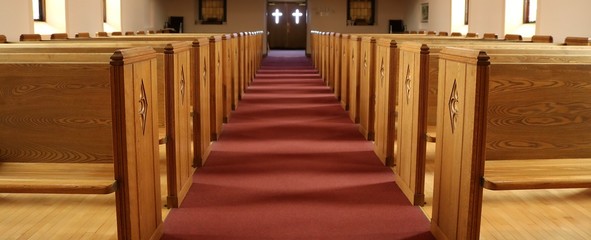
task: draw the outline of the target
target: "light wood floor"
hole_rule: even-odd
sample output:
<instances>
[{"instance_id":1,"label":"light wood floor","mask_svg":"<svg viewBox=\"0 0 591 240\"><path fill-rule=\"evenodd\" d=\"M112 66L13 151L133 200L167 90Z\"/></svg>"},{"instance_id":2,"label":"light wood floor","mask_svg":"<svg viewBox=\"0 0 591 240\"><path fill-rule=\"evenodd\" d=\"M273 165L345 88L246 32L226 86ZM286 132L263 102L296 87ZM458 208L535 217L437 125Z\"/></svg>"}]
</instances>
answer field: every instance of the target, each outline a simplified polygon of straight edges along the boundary
<instances>
[{"instance_id":1,"label":"light wood floor","mask_svg":"<svg viewBox=\"0 0 591 240\"><path fill-rule=\"evenodd\" d=\"M483 204L481 224L481 239L513 239L517 240L532 239L550 239L554 240L561 239L568 240L581 239L591 239L591 189L569 189L535 190L493 191L485 189L483 195ZM434 145L428 145L425 190L427 204L422 208L426 215L430 218L432 211L432 206L434 159Z\"/></svg>"},{"instance_id":2,"label":"light wood floor","mask_svg":"<svg viewBox=\"0 0 591 240\"><path fill-rule=\"evenodd\" d=\"M115 205L115 193L106 195L74 195L52 194L0 194L0 239L19 239L45 240L50 239L61 240L70 239L74 240L85 239L117 239L117 227ZM161 147L160 155L161 159L161 183L162 203L166 203L166 178L164 161L165 157L165 149ZM163 206L163 220L170 210Z\"/></svg>"}]
</instances>

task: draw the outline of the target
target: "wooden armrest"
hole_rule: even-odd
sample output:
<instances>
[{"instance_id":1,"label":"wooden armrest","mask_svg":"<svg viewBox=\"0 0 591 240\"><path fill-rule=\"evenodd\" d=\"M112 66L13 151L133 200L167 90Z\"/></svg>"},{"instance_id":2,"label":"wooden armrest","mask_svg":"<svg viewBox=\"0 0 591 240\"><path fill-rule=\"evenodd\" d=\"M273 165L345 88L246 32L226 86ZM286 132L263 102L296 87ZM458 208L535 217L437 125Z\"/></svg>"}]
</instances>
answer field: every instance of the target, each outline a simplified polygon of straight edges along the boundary
<instances>
[{"instance_id":1,"label":"wooden armrest","mask_svg":"<svg viewBox=\"0 0 591 240\"><path fill-rule=\"evenodd\" d=\"M591 159L536 159L532 160L487 160L485 164L485 173L483 179L483 187L492 190L509 190L532 189L580 188L591 188Z\"/></svg>"},{"instance_id":2,"label":"wooden armrest","mask_svg":"<svg viewBox=\"0 0 591 240\"><path fill-rule=\"evenodd\" d=\"M114 165L111 163L48 163L17 163L5 162L0 164L0 192L7 193L42 193L65 194L107 194L115 192L117 188L117 184L114 175Z\"/></svg>"}]
</instances>

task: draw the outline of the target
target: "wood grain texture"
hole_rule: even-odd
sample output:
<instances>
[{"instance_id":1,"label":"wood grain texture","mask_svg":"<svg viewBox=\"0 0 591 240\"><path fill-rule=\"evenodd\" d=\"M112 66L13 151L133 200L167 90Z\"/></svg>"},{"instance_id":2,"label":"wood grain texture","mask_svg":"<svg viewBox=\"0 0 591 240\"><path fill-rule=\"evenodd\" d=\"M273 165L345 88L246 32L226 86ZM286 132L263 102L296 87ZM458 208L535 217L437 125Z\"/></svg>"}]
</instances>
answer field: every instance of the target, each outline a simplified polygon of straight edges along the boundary
<instances>
[{"instance_id":1,"label":"wood grain texture","mask_svg":"<svg viewBox=\"0 0 591 240\"><path fill-rule=\"evenodd\" d=\"M591 73L589 65L542 64L492 64L490 75L490 96L488 113L487 160L502 159L538 159L561 158L586 158L591 156L591 135L587 133L591 126L591 102L587 101L591 87Z\"/></svg>"},{"instance_id":2,"label":"wood grain texture","mask_svg":"<svg viewBox=\"0 0 591 240\"><path fill-rule=\"evenodd\" d=\"M0 96L0 128L2 132L0 136L0 160L4 162L83 162L106 163L113 162L110 102L109 66L105 64L40 63L36 64L7 64L0 64L1 77Z\"/></svg>"}]
</instances>

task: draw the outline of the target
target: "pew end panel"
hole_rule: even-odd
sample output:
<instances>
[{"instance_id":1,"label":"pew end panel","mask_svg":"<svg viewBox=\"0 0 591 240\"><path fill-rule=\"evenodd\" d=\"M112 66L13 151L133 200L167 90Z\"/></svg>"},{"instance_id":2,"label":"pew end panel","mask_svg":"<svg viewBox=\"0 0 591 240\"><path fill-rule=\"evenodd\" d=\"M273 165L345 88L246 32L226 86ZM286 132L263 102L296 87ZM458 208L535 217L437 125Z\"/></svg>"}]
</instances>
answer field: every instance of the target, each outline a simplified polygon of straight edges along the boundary
<instances>
[{"instance_id":1,"label":"pew end panel","mask_svg":"<svg viewBox=\"0 0 591 240\"><path fill-rule=\"evenodd\" d=\"M210 69L209 40L206 38L200 38L193 41L193 48L192 61L194 65L192 77L191 81L192 93L191 95L193 107L193 140L194 157L193 166L197 168L202 167L209 155L211 142L210 105L210 77L209 73Z\"/></svg>"},{"instance_id":2,"label":"pew end panel","mask_svg":"<svg viewBox=\"0 0 591 240\"><path fill-rule=\"evenodd\" d=\"M224 113L223 98L223 77L222 40L221 36L211 36L209 39L209 56L210 68L208 72L209 78L210 109L211 111L210 115L211 119L210 121L211 141L216 141L221 133Z\"/></svg>"},{"instance_id":3,"label":"pew end panel","mask_svg":"<svg viewBox=\"0 0 591 240\"><path fill-rule=\"evenodd\" d=\"M144 239L156 239L162 235L162 226L160 180L157 117L157 64L156 53L152 48L142 47L115 51L111 59L111 75L112 97L113 135L115 162L115 177L118 181L120 190L116 195L116 202L119 239L135 238Z\"/></svg>"},{"instance_id":4,"label":"pew end panel","mask_svg":"<svg viewBox=\"0 0 591 240\"><path fill-rule=\"evenodd\" d=\"M361 44L361 51L363 58L363 63L360 70L360 79L359 122L359 130L367 140L372 141L374 137L375 109L375 90L376 81L375 76L376 70L376 39L373 37L363 37Z\"/></svg>"},{"instance_id":5,"label":"pew end panel","mask_svg":"<svg viewBox=\"0 0 591 240\"><path fill-rule=\"evenodd\" d=\"M376 81L376 105L374 151L380 160L387 166L394 167L394 157L395 151L392 147L397 138L395 129L397 97L396 98L399 66L398 62L399 56L398 46L396 41L389 39L377 39L376 67L375 71Z\"/></svg>"},{"instance_id":6,"label":"pew end panel","mask_svg":"<svg viewBox=\"0 0 591 240\"><path fill-rule=\"evenodd\" d=\"M168 207L178 207L186 195L192 183L192 176L195 170L193 167L192 139L191 135L192 129L192 120L190 115L192 111L190 97L191 81L193 72L191 70L192 66L191 57L192 42L179 42L166 45L164 52L166 60L165 81L165 89L167 97L165 99L167 111L166 118L166 135L169 142L166 146L167 172L167 181L168 185L167 204Z\"/></svg>"},{"instance_id":7,"label":"pew end panel","mask_svg":"<svg viewBox=\"0 0 591 240\"><path fill-rule=\"evenodd\" d=\"M428 72L420 69L429 69L429 48L424 44L409 42L400 43L399 49L400 53L397 94L398 109L396 121L398 126L396 130L397 140L392 148L397 149L395 160L395 166L394 170L397 184L413 205L423 205L425 196L424 193L424 181L426 158L426 138L427 126L426 121L417 121L417 119L425 119L427 115L427 99L429 79Z\"/></svg>"},{"instance_id":8,"label":"pew end panel","mask_svg":"<svg viewBox=\"0 0 591 240\"><path fill-rule=\"evenodd\" d=\"M340 93L340 101L341 105L345 110L349 110L349 104L348 106L349 98L349 82L350 60L349 62L350 56L350 52L349 41L351 36L348 34L343 34L341 40L341 51L342 49L341 66Z\"/></svg>"},{"instance_id":9,"label":"pew end panel","mask_svg":"<svg viewBox=\"0 0 591 240\"><path fill-rule=\"evenodd\" d=\"M359 101L360 97L359 95L360 83L359 79L360 75L360 69L362 64L364 60L362 56L360 51L361 37L355 35L351 35L349 42L349 51L350 55L349 62L349 73L348 100L345 104L348 108L349 118L355 123L359 123ZM328 59L325 60L328 66Z\"/></svg>"},{"instance_id":10,"label":"pew end panel","mask_svg":"<svg viewBox=\"0 0 591 240\"><path fill-rule=\"evenodd\" d=\"M437 111L437 132L434 180L433 209L431 225L431 231L437 239L479 239L480 217L483 191L480 186L481 177L484 172L484 154L485 136L486 118L466 117L474 116L477 111L479 116L486 115L488 74L489 63L487 54L474 50L446 49L440 57L439 68L439 75L438 102L447 104L439 104ZM466 101L471 98L475 101Z\"/></svg>"}]
</instances>

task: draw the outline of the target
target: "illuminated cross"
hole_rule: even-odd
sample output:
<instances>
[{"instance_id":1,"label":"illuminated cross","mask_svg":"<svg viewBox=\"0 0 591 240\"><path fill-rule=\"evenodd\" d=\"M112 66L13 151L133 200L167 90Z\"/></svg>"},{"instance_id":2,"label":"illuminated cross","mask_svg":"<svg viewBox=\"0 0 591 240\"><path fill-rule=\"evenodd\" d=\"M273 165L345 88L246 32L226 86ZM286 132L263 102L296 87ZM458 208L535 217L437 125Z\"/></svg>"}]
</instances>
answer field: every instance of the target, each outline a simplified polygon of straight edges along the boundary
<instances>
[{"instance_id":1,"label":"illuminated cross","mask_svg":"<svg viewBox=\"0 0 591 240\"><path fill-rule=\"evenodd\" d=\"M295 18L295 23L298 24L299 24L299 18L303 16L303 13L300 12L299 9L296 9L294 13L292 13L292 16L296 17Z\"/></svg>"},{"instance_id":2,"label":"illuminated cross","mask_svg":"<svg viewBox=\"0 0 591 240\"><path fill-rule=\"evenodd\" d=\"M275 23L278 24L279 24L279 17L283 15L277 8L275 11L275 12L272 13L272 16L275 17Z\"/></svg>"}]
</instances>

